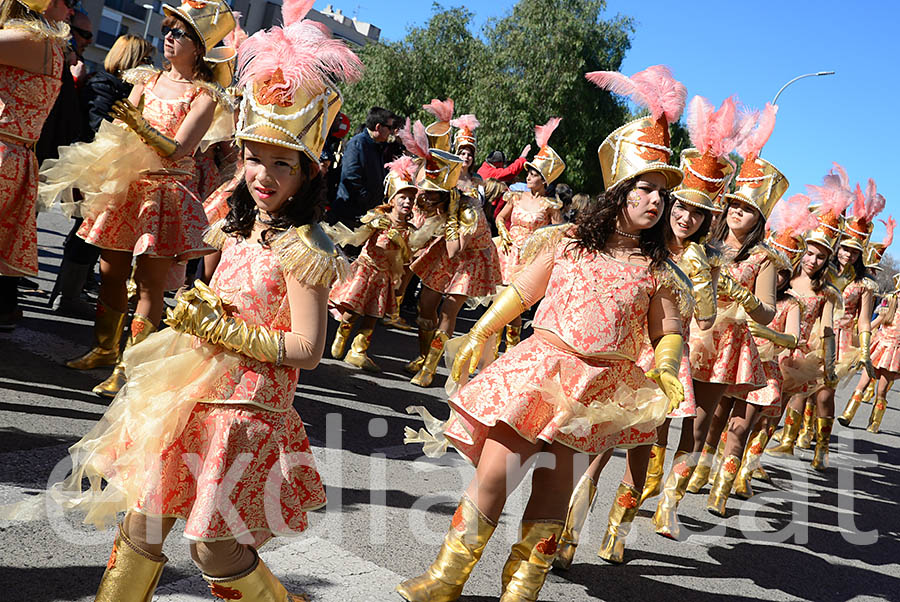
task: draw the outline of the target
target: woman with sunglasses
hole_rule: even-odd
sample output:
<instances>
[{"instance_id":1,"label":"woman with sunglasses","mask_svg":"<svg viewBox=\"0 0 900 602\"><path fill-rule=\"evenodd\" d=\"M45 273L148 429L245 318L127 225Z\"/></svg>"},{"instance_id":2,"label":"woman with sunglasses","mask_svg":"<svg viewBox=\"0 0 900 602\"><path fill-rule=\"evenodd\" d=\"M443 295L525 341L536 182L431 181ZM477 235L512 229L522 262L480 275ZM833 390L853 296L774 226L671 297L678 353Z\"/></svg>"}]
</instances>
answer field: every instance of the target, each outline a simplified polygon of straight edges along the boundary
<instances>
[{"instance_id":1,"label":"woman with sunglasses","mask_svg":"<svg viewBox=\"0 0 900 602\"><path fill-rule=\"evenodd\" d=\"M20 313L17 302L17 277L38 274L36 211L38 181L38 165L34 153L34 145L60 90L68 28L64 23L72 14L71 8L62 0L0 0L0 175L0 308L0 330L12 330Z\"/></svg>"},{"instance_id":2,"label":"woman with sunglasses","mask_svg":"<svg viewBox=\"0 0 900 602\"><path fill-rule=\"evenodd\" d=\"M113 398L126 381L119 344L128 308L127 282L133 273L138 299L126 348L139 342L156 329L164 310L163 296L172 266L213 251L202 239L208 223L198 193L194 153L218 113L231 120L232 102L215 82L211 65L213 53L232 49L214 47L237 25L232 12L222 0L202 3L189 2L177 7L163 7L167 15L163 22L165 71L143 66L123 74L123 79L134 86L128 98L114 103L111 114L138 135L116 132L113 124L103 124L92 144L61 149L59 162L42 168L49 193L66 186L78 187L86 198L79 207L84 219L77 236L101 249L101 285L94 330L94 345L87 353L67 363L68 367L81 370L115 365L112 375L93 389L97 395ZM97 159L100 148L109 148L111 163L123 155L129 158L112 167ZM227 108L217 112L217 104Z\"/></svg>"}]
</instances>

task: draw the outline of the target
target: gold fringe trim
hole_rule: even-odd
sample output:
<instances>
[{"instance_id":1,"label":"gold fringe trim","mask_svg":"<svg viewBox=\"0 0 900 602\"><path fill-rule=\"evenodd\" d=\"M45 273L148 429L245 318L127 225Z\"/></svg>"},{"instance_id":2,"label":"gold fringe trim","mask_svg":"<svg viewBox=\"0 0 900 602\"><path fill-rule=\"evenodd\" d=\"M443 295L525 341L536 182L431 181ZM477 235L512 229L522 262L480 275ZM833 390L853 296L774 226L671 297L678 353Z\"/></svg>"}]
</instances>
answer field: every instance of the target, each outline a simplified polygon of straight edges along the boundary
<instances>
[{"instance_id":1,"label":"gold fringe trim","mask_svg":"<svg viewBox=\"0 0 900 602\"><path fill-rule=\"evenodd\" d=\"M322 286L330 288L337 280L345 280L350 272L350 264L346 257L328 236L319 224L310 224L295 228L291 228L280 235L271 243L272 250L278 255L284 271L301 282L310 286Z\"/></svg>"},{"instance_id":2,"label":"gold fringe trim","mask_svg":"<svg viewBox=\"0 0 900 602\"><path fill-rule=\"evenodd\" d=\"M27 31L34 34L38 37L44 39L60 46L67 46L70 35L70 29L67 23L60 22L56 24L52 24L42 19L14 19L6 22L3 26L3 29L15 29Z\"/></svg>"},{"instance_id":3,"label":"gold fringe trim","mask_svg":"<svg viewBox=\"0 0 900 602\"><path fill-rule=\"evenodd\" d=\"M231 115L237 107L237 102L234 96L217 83L201 81L202 80L192 80L191 84L199 88L204 92L210 95L216 102L220 106ZM122 75L122 80L135 86L139 84L143 85L163 72L163 71L155 67L145 66L140 66L127 70Z\"/></svg>"},{"instance_id":4,"label":"gold fringe trim","mask_svg":"<svg viewBox=\"0 0 900 602\"><path fill-rule=\"evenodd\" d=\"M661 268L654 271L657 278L661 285L671 290L675 296L678 303L679 310L683 318L687 318L693 314L695 302L693 291L693 286L690 280L684 273L671 259L667 259Z\"/></svg>"},{"instance_id":5,"label":"gold fringe trim","mask_svg":"<svg viewBox=\"0 0 900 602\"><path fill-rule=\"evenodd\" d=\"M792 266L790 261L785 253L776 249L765 242L761 242L751 250L751 255L761 252L766 254L768 258L777 271L788 270L792 270Z\"/></svg>"},{"instance_id":6,"label":"gold fringe trim","mask_svg":"<svg viewBox=\"0 0 900 602\"><path fill-rule=\"evenodd\" d=\"M204 234L204 242L221 251L229 235L222 230L226 220L223 218L210 225Z\"/></svg>"},{"instance_id":7,"label":"gold fringe trim","mask_svg":"<svg viewBox=\"0 0 900 602\"><path fill-rule=\"evenodd\" d=\"M524 263L529 263L542 252L549 247L554 247L566 237L573 224L563 223L565 224L551 225L540 227L528 238L520 251L520 260Z\"/></svg>"},{"instance_id":8,"label":"gold fringe trim","mask_svg":"<svg viewBox=\"0 0 900 602\"><path fill-rule=\"evenodd\" d=\"M137 66L122 73L121 78L124 81L133 85L141 85L145 84L156 76L162 73L162 71L156 67L144 66Z\"/></svg>"},{"instance_id":9,"label":"gold fringe trim","mask_svg":"<svg viewBox=\"0 0 900 602\"><path fill-rule=\"evenodd\" d=\"M859 282L860 286L876 294L879 292L879 286L877 282L869 276L864 276Z\"/></svg>"}]
</instances>

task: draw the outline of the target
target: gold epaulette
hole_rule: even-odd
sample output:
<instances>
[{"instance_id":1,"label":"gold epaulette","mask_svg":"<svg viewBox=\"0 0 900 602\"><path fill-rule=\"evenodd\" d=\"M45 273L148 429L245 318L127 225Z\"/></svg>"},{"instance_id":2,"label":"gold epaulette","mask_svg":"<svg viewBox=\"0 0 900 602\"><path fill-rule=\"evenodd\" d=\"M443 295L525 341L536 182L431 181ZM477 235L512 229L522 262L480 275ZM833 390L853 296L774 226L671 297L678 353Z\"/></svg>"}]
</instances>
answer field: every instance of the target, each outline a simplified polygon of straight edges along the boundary
<instances>
[{"instance_id":1,"label":"gold epaulette","mask_svg":"<svg viewBox=\"0 0 900 602\"><path fill-rule=\"evenodd\" d=\"M796 292L792 290L788 290L786 294L787 294L789 298L795 302L799 309L801 313L805 312L807 308L807 304Z\"/></svg>"},{"instance_id":2,"label":"gold epaulette","mask_svg":"<svg viewBox=\"0 0 900 602\"><path fill-rule=\"evenodd\" d=\"M222 230L225 223L225 218L222 218L209 226L205 232L203 238L205 243L219 250L222 250L229 235Z\"/></svg>"},{"instance_id":3,"label":"gold epaulette","mask_svg":"<svg viewBox=\"0 0 900 602\"><path fill-rule=\"evenodd\" d=\"M435 236L443 232L446 220L446 216L442 215L435 215L427 218L422 225L410 234L408 241L409 246L412 251L416 251L428 245Z\"/></svg>"},{"instance_id":4,"label":"gold epaulette","mask_svg":"<svg viewBox=\"0 0 900 602\"><path fill-rule=\"evenodd\" d=\"M660 284L670 289L673 293L678 301L679 311L683 318L687 318L693 314L695 302L693 292L693 286L691 281L677 265L670 259L666 259L661 268L655 271Z\"/></svg>"},{"instance_id":5,"label":"gold epaulette","mask_svg":"<svg viewBox=\"0 0 900 602\"><path fill-rule=\"evenodd\" d=\"M68 24L64 22L56 22L52 23L41 19L12 19L3 24L3 29L16 29L26 31L33 34L39 38L44 39L60 46L67 46L70 36L70 28Z\"/></svg>"},{"instance_id":6,"label":"gold epaulette","mask_svg":"<svg viewBox=\"0 0 900 602\"><path fill-rule=\"evenodd\" d=\"M548 248L557 246L561 241L568 237L573 225L568 223L550 225L539 228L526 240L520 252L520 260L524 263L530 263L535 257Z\"/></svg>"},{"instance_id":7,"label":"gold epaulette","mask_svg":"<svg viewBox=\"0 0 900 602\"><path fill-rule=\"evenodd\" d=\"M122 73L121 78L124 82L134 85L142 85L163 72L159 69L151 66L139 66L129 69Z\"/></svg>"},{"instance_id":8,"label":"gold epaulette","mask_svg":"<svg viewBox=\"0 0 900 602\"><path fill-rule=\"evenodd\" d=\"M270 247L278 256L284 271L301 282L310 286L318 286L331 287L335 281L345 279L349 273L349 263L346 257L325 232L319 224L308 224L294 228L290 228L272 241Z\"/></svg>"},{"instance_id":9,"label":"gold epaulette","mask_svg":"<svg viewBox=\"0 0 900 602\"><path fill-rule=\"evenodd\" d=\"M828 301L831 301L835 308L837 309L843 308L842 295L841 291L837 287L830 283L826 283L823 288L822 291Z\"/></svg>"},{"instance_id":10,"label":"gold epaulette","mask_svg":"<svg viewBox=\"0 0 900 602\"><path fill-rule=\"evenodd\" d=\"M720 268L727 262L721 248L721 244L717 241L708 241L703 244L704 251L706 252L707 261L711 269L716 268Z\"/></svg>"},{"instance_id":11,"label":"gold epaulette","mask_svg":"<svg viewBox=\"0 0 900 602\"><path fill-rule=\"evenodd\" d=\"M764 253L777 271L788 270L788 271L792 270L791 262L790 261L785 253L776 249L763 240L751 250L751 255L758 253Z\"/></svg>"},{"instance_id":12,"label":"gold epaulette","mask_svg":"<svg viewBox=\"0 0 900 602\"><path fill-rule=\"evenodd\" d=\"M879 286L876 280L867 275L862 278L859 282L860 286L876 294L879 292Z\"/></svg>"},{"instance_id":13,"label":"gold epaulette","mask_svg":"<svg viewBox=\"0 0 900 602\"><path fill-rule=\"evenodd\" d=\"M207 82L199 80L192 80L192 84L197 86L203 91L209 94L221 108L231 116L237 107L237 101L234 96L230 94L227 90L217 83L213 82Z\"/></svg>"}]
</instances>

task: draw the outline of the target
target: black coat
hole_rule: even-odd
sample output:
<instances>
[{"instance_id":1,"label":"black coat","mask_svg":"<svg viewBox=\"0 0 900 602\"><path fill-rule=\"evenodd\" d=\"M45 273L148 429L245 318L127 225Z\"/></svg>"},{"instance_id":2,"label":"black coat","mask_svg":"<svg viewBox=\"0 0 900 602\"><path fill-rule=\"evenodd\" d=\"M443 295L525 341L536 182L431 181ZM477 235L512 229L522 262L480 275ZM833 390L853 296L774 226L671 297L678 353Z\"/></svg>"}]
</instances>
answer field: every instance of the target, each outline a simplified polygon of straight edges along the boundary
<instances>
[{"instance_id":1,"label":"black coat","mask_svg":"<svg viewBox=\"0 0 900 602\"><path fill-rule=\"evenodd\" d=\"M368 131L364 130L349 140L345 149L341 162L341 175L333 210L334 217L348 225L352 224L365 213L382 202L384 181L386 175L382 147L369 135Z\"/></svg>"},{"instance_id":2,"label":"black coat","mask_svg":"<svg viewBox=\"0 0 900 602\"><path fill-rule=\"evenodd\" d=\"M127 98L133 86L105 71L99 71L92 74L81 88L79 95L87 124L91 131L91 137L96 133L103 119L111 121L109 114L113 104L118 100Z\"/></svg>"},{"instance_id":3,"label":"black coat","mask_svg":"<svg viewBox=\"0 0 900 602\"><path fill-rule=\"evenodd\" d=\"M67 64L63 66L62 83L59 94L52 108L45 121L39 138L35 146L35 154L39 162L49 158L58 158L58 147L69 145L76 142L88 140L91 136L87 130L74 80Z\"/></svg>"}]
</instances>

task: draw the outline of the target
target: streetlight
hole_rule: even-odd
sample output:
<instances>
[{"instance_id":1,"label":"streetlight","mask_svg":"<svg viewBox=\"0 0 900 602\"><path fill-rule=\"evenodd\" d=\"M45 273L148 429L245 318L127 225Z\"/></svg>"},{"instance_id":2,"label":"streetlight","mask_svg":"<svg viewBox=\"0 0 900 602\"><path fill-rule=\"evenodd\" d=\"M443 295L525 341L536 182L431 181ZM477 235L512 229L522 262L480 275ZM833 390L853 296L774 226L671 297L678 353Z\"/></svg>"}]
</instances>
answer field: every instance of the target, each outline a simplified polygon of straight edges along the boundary
<instances>
[{"instance_id":1,"label":"streetlight","mask_svg":"<svg viewBox=\"0 0 900 602\"><path fill-rule=\"evenodd\" d=\"M836 73L833 71L819 71L819 72L804 74L796 77L792 79L782 86L775 96L772 102L773 106L777 104L777 100L780 95L786 88L797 80L809 77L818 76L823 76L832 75Z\"/></svg>"},{"instance_id":2,"label":"streetlight","mask_svg":"<svg viewBox=\"0 0 900 602\"><path fill-rule=\"evenodd\" d=\"M145 27L143 36L145 40L148 38L150 23L151 16L154 9L154 6L151 4L143 4L142 7L146 9L147 12L145 18Z\"/></svg>"}]
</instances>

